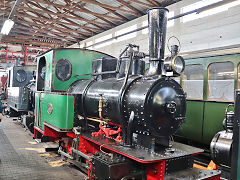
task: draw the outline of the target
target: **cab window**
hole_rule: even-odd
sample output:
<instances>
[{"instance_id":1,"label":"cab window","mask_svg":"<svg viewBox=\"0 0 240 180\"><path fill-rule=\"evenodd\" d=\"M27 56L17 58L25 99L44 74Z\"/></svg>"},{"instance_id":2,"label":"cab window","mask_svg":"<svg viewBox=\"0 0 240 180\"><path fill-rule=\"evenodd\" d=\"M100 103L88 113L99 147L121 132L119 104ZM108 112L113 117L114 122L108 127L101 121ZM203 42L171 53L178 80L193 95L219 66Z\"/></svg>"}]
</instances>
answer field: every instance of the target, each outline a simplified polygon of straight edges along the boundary
<instances>
[{"instance_id":1,"label":"cab window","mask_svg":"<svg viewBox=\"0 0 240 180\"><path fill-rule=\"evenodd\" d=\"M187 94L187 99L203 99L203 81L204 77L203 70L203 65L198 64L196 65L187 65L185 68L184 72L182 76L182 86L184 90Z\"/></svg>"},{"instance_id":2,"label":"cab window","mask_svg":"<svg viewBox=\"0 0 240 180\"><path fill-rule=\"evenodd\" d=\"M222 62L218 63L213 63L209 65L208 70L208 100L223 101L233 101L234 97L234 64L231 62Z\"/></svg>"}]
</instances>

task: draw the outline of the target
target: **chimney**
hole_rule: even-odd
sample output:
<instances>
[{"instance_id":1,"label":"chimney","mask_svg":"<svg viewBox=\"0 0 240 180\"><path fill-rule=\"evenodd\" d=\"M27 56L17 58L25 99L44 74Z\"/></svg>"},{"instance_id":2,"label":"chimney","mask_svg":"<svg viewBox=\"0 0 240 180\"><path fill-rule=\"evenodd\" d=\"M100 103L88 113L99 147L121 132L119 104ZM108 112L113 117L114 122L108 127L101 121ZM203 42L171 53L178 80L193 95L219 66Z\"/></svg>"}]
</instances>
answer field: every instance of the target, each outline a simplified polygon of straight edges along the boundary
<instances>
[{"instance_id":1,"label":"chimney","mask_svg":"<svg viewBox=\"0 0 240 180\"><path fill-rule=\"evenodd\" d=\"M168 9L160 7L154 7L156 8L149 9L148 12L149 35L149 67L148 76L156 75L160 75L162 72L162 60L164 59L165 41L166 37L167 17Z\"/></svg>"}]
</instances>

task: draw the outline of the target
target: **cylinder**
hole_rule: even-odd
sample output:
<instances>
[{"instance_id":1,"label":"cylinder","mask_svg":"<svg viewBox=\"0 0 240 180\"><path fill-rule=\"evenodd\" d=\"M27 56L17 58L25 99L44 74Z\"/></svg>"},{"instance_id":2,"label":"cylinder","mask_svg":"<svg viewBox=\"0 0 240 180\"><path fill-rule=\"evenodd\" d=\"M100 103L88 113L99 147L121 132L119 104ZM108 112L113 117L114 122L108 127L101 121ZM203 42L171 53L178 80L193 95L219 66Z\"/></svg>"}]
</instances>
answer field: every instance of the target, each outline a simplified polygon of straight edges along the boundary
<instances>
[{"instance_id":1,"label":"cylinder","mask_svg":"<svg viewBox=\"0 0 240 180\"><path fill-rule=\"evenodd\" d=\"M233 138L233 134L234 133L223 130L223 131L218 132L214 137L211 142L210 146L211 156L213 160L216 164L221 165L231 166L232 147Z\"/></svg>"},{"instance_id":2,"label":"cylinder","mask_svg":"<svg viewBox=\"0 0 240 180\"><path fill-rule=\"evenodd\" d=\"M230 130L231 132L233 130L234 120L234 113L235 112L231 111L227 113L226 116L226 129Z\"/></svg>"},{"instance_id":3,"label":"cylinder","mask_svg":"<svg viewBox=\"0 0 240 180\"><path fill-rule=\"evenodd\" d=\"M150 63L149 67L149 71L148 75L152 75L161 74L161 65L160 61L165 58L164 57L165 43L166 36L167 18L167 15L168 9L159 7L155 7L157 8L153 8L148 11L149 34L149 59Z\"/></svg>"}]
</instances>

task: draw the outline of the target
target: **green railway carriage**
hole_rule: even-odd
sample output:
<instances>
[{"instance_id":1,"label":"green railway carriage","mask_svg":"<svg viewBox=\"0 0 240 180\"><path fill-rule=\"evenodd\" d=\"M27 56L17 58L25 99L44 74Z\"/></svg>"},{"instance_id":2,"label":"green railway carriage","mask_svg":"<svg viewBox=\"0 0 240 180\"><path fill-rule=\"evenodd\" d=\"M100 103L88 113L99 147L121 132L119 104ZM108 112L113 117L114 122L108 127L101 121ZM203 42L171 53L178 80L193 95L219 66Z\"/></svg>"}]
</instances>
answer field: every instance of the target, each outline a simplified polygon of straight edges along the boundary
<instances>
[{"instance_id":1,"label":"green railway carriage","mask_svg":"<svg viewBox=\"0 0 240 180\"><path fill-rule=\"evenodd\" d=\"M37 91L35 97L35 127L40 131L44 132L44 124L49 127L57 129L58 132L68 131L73 128L74 118L74 106L75 100L73 95L70 95L65 92L72 83L79 79L90 79L90 75L88 75L92 70L92 60L103 57L110 56L103 53L95 51L73 48L75 49L52 49L41 55L37 59L37 70L38 68L37 77ZM64 109L65 111L61 111Z\"/></svg>"},{"instance_id":2,"label":"green railway carriage","mask_svg":"<svg viewBox=\"0 0 240 180\"><path fill-rule=\"evenodd\" d=\"M225 55L220 55L187 59L185 60L186 64L186 67L184 72L178 80L181 84L184 90L187 94L187 106L186 121L177 133L178 136L191 140L205 144L209 145L212 139L217 132L223 129L222 122L225 117L225 110L228 104L234 102L234 91L239 88L240 62L240 54L229 54Z\"/></svg>"}]
</instances>

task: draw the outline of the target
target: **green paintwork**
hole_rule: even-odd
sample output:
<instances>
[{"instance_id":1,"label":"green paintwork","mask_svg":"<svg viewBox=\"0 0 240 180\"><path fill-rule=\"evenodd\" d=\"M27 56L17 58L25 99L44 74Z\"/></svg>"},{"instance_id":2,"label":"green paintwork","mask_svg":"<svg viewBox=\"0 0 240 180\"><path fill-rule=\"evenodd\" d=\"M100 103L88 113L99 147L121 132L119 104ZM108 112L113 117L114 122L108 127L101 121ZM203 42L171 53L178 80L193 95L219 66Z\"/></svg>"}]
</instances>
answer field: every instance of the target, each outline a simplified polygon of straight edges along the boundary
<instances>
[{"instance_id":1,"label":"green paintwork","mask_svg":"<svg viewBox=\"0 0 240 180\"><path fill-rule=\"evenodd\" d=\"M45 90L51 90L51 83L52 67L53 52L54 52L52 49L51 51L49 51L40 56L37 57L37 70L39 69L39 62L40 58L44 56L46 60L46 73L45 78L46 80L44 86ZM37 72L39 71L35 71Z\"/></svg>"},{"instance_id":2,"label":"green paintwork","mask_svg":"<svg viewBox=\"0 0 240 180\"><path fill-rule=\"evenodd\" d=\"M195 141L197 141L202 138L202 126L203 120L202 122L203 116L203 102L197 101L187 101L187 108L186 117L186 121L181 127L178 132L178 135L182 136L186 138L191 139ZM194 118L191 117L195 116L194 117ZM194 133L194 137L193 135Z\"/></svg>"},{"instance_id":3,"label":"green paintwork","mask_svg":"<svg viewBox=\"0 0 240 180\"><path fill-rule=\"evenodd\" d=\"M38 125L42 130L44 127L44 122L47 122L61 130L67 130L72 129L73 125L74 104L74 97L70 95L66 96L68 95L51 94L42 93L37 96L40 96L40 101L39 105L41 110L40 112L40 116L41 120L39 121L37 117L36 120ZM53 108L52 113L48 113L47 110L48 105L49 105L51 104Z\"/></svg>"},{"instance_id":4,"label":"green paintwork","mask_svg":"<svg viewBox=\"0 0 240 180\"><path fill-rule=\"evenodd\" d=\"M56 77L55 72L54 70L53 73L53 89L56 90L67 90L68 87L75 81L80 78L90 78L90 76L75 76L73 75L87 74L91 73L92 69L92 60L106 56L106 54L101 53L93 51L80 50L76 50L75 49L67 51L65 50L61 50L55 51L54 60L54 64L56 64L58 60L64 58L68 60L72 63L72 75L70 79L66 81L61 81Z\"/></svg>"},{"instance_id":5,"label":"green paintwork","mask_svg":"<svg viewBox=\"0 0 240 180\"><path fill-rule=\"evenodd\" d=\"M46 68L45 83L45 90L51 90L51 84L52 68L52 63L53 55L53 51L51 51L45 55L46 59Z\"/></svg>"},{"instance_id":6,"label":"green paintwork","mask_svg":"<svg viewBox=\"0 0 240 180\"><path fill-rule=\"evenodd\" d=\"M39 109L40 111L39 107L40 95L41 94L36 92L35 95L35 112L34 110L35 116L35 126L40 126L39 119Z\"/></svg>"},{"instance_id":7,"label":"green paintwork","mask_svg":"<svg viewBox=\"0 0 240 180\"><path fill-rule=\"evenodd\" d=\"M86 74L90 74L92 70L92 60L108 56L109 58L109 55L99 52L75 48L73 49L57 49L51 50L38 57L38 63L40 58L44 56L46 60L46 67L45 86L45 90L48 91L66 91L71 84L78 79L91 78L91 76L89 75L76 76L74 75ZM72 75L70 79L66 81L62 81L57 78L55 74L55 66L58 61L59 60L63 58L66 59L70 61L72 65Z\"/></svg>"},{"instance_id":8,"label":"green paintwork","mask_svg":"<svg viewBox=\"0 0 240 180\"><path fill-rule=\"evenodd\" d=\"M204 69L204 73L203 96L203 100L187 100L187 106L186 121L176 135L192 140L209 145L214 135L219 131L223 129L222 122L225 117L225 109L230 102L219 102L209 101L207 98L207 91L208 83L207 79L208 75L208 67L211 63L220 62L225 62L229 61L234 63L234 89L237 89L238 85L237 80L238 67L240 62L240 54L229 54L231 55L226 55L207 57L188 59L185 61L186 65L202 64ZM180 79L182 85L182 76Z\"/></svg>"},{"instance_id":9,"label":"green paintwork","mask_svg":"<svg viewBox=\"0 0 240 180\"><path fill-rule=\"evenodd\" d=\"M225 110L228 104L229 103L222 103L206 102L205 105L204 119L203 128L203 137L202 142L205 143L210 143L214 135L218 132L223 129L223 127L222 122L225 117Z\"/></svg>"},{"instance_id":10,"label":"green paintwork","mask_svg":"<svg viewBox=\"0 0 240 180\"><path fill-rule=\"evenodd\" d=\"M59 129L65 130L74 128L73 127L74 101L74 97L70 95L66 96L63 92L57 94L56 91L66 91L73 82L79 79L88 78L92 77L89 75L75 76L77 75L86 74L90 74L92 70L92 60L99 58L106 57L106 56L111 57L108 55L100 52L75 48L71 49L67 48L68 49L54 49L47 52L39 56L38 57L38 64L37 69L39 65L39 61L41 57L45 57L46 61L46 71L45 80L44 91L40 91L36 92L35 99L35 125L43 130L44 130L44 122L47 122ZM72 75L70 79L66 81L61 81L56 77L54 68L58 60L63 58L70 61L72 65ZM52 104L53 108L53 112L50 115L47 111L48 104ZM51 92L55 92L54 94Z\"/></svg>"}]
</instances>

